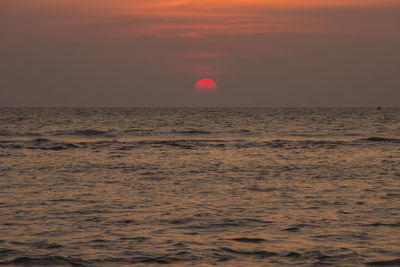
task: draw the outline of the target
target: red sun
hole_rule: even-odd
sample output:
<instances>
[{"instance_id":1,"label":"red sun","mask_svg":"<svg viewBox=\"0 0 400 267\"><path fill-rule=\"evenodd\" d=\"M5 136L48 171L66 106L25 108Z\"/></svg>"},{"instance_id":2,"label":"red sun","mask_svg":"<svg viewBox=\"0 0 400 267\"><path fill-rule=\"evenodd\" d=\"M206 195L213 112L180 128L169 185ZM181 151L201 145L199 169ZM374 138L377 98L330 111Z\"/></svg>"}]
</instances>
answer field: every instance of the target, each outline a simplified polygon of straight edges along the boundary
<instances>
[{"instance_id":1,"label":"red sun","mask_svg":"<svg viewBox=\"0 0 400 267\"><path fill-rule=\"evenodd\" d=\"M209 79L202 79L198 81L195 86L195 90L198 92L216 92L217 90L217 86L215 82L213 80Z\"/></svg>"}]
</instances>

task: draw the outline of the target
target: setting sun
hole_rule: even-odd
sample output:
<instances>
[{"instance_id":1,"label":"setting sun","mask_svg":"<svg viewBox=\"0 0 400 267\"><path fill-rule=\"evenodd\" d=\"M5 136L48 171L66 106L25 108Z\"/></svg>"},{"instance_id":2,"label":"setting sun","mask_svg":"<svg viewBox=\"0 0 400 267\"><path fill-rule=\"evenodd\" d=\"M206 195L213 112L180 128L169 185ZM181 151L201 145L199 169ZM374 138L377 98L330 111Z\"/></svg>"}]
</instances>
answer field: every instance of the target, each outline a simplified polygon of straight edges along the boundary
<instances>
[{"instance_id":1,"label":"setting sun","mask_svg":"<svg viewBox=\"0 0 400 267\"><path fill-rule=\"evenodd\" d=\"M202 79L198 81L195 86L195 90L198 92L216 92L217 90L217 86L215 82L213 80L209 79Z\"/></svg>"}]
</instances>

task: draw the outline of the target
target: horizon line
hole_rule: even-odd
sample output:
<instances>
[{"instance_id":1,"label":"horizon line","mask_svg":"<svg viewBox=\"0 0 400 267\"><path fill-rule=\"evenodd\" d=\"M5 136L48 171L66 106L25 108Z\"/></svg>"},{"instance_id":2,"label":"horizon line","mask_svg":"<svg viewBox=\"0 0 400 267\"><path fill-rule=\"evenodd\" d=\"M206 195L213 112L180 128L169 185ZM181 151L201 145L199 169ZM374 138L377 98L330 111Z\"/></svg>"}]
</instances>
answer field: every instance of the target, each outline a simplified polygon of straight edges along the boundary
<instances>
[{"instance_id":1,"label":"horizon line","mask_svg":"<svg viewBox=\"0 0 400 267\"><path fill-rule=\"evenodd\" d=\"M158 109L162 108L169 109L230 109L298 109L304 108L304 109L308 108L312 109L319 108L333 109L338 108L352 108L357 109L368 108L400 108L400 106L355 106L93 106L90 105L86 106L0 106L1 109L6 108L57 108L71 109L80 108L101 108L108 109L106 108L115 109L120 108L122 109L127 108L136 109L134 108L141 109Z\"/></svg>"}]
</instances>

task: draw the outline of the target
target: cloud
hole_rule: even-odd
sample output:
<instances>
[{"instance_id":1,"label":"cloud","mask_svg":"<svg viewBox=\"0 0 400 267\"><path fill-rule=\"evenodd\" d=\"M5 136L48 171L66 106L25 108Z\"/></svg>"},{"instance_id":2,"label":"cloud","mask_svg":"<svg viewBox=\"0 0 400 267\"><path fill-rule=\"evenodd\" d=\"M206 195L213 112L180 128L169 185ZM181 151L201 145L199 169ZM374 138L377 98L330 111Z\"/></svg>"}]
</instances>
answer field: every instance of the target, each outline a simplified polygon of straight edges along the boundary
<instances>
[{"instance_id":1,"label":"cloud","mask_svg":"<svg viewBox=\"0 0 400 267\"><path fill-rule=\"evenodd\" d=\"M36 30L63 31L79 31L87 29L88 34L103 34L107 36L124 37L135 35L163 37L198 38L204 38L211 35L246 35L276 33L309 33L313 32L355 34L398 34L400 2L392 0L317 0L303 0L299 1L289 0L222 0L218 1L204 0L143 0L123 1L89 0L85 1L69 0L52 1L48 0L6 0L4 6L11 7L7 10L8 15L20 16L20 21L25 21L37 26Z\"/></svg>"}]
</instances>

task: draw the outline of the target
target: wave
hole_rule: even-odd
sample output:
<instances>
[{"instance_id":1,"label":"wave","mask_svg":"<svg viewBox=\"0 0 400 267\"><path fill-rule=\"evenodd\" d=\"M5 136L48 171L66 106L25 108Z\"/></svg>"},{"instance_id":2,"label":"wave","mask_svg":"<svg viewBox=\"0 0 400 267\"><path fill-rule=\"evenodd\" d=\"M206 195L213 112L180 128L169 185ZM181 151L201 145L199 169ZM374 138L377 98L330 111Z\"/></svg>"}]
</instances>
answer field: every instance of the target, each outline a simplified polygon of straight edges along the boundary
<instances>
[{"instance_id":1,"label":"wave","mask_svg":"<svg viewBox=\"0 0 400 267\"><path fill-rule=\"evenodd\" d=\"M187 150L194 149L198 149L203 147L217 149L250 149L254 148L293 149L335 149L342 146L359 146L369 142L400 143L400 139L371 137L352 141L322 140L283 140L279 139L273 140L251 140L241 139L237 140L231 139L189 139L153 140L134 140L130 141L108 140L78 141L74 142L70 140L68 142L64 141L55 141L45 138L40 137L30 140L0 140L0 148L17 149L23 148L28 149L55 150L63 150L77 148L85 149L90 148L103 149L110 149L123 151L127 151L143 147L155 148L168 147ZM100 136L106 133L105 131L100 131L92 132L91 130L83 134L96 136ZM79 131L74 134L81 134L83 132Z\"/></svg>"},{"instance_id":2,"label":"wave","mask_svg":"<svg viewBox=\"0 0 400 267\"><path fill-rule=\"evenodd\" d=\"M124 130L123 133L126 134L130 134L142 136L143 135L152 133L154 131L151 129L127 129L129 130Z\"/></svg>"},{"instance_id":3,"label":"wave","mask_svg":"<svg viewBox=\"0 0 400 267\"><path fill-rule=\"evenodd\" d=\"M173 133L188 134L192 135L199 134L204 134L204 135L208 134L212 134L213 132L201 130L188 130L186 131L181 131L175 132Z\"/></svg>"},{"instance_id":4,"label":"wave","mask_svg":"<svg viewBox=\"0 0 400 267\"><path fill-rule=\"evenodd\" d=\"M377 223L367 224L362 226L373 226L377 227L379 226L394 227L400 227L400 222L394 223L387 223L375 222Z\"/></svg>"},{"instance_id":5,"label":"wave","mask_svg":"<svg viewBox=\"0 0 400 267\"><path fill-rule=\"evenodd\" d=\"M249 251L241 250L237 250L225 247L221 247L220 250L231 253L236 254L251 256L254 256L262 258L274 256L277 256L278 254L274 252L272 252L261 250Z\"/></svg>"},{"instance_id":6,"label":"wave","mask_svg":"<svg viewBox=\"0 0 400 267\"><path fill-rule=\"evenodd\" d=\"M95 266L100 263L102 264L106 263L106 267L108 264L113 265L140 264L140 263L149 264L170 264L182 261L188 262L189 261L195 261L200 259L191 253L186 251L182 251L173 254L157 255L148 255L137 252L139 255L127 258L114 258L98 259L86 260L79 258L74 257L54 256L39 256L35 257L21 256L16 258L12 260L0 262L0 265L4 265L39 266Z\"/></svg>"},{"instance_id":7,"label":"wave","mask_svg":"<svg viewBox=\"0 0 400 267\"><path fill-rule=\"evenodd\" d=\"M0 131L0 136L5 137L36 137L41 136L41 134L36 132L19 132L21 133L6 131Z\"/></svg>"},{"instance_id":8,"label":"wave","mask_svg":"<svg viewBox=\"0 0 400 267\"><path fill-rule=\"evenodd\" d=\"M246 243L258 243L267 242L267 240L262 238L249 238L244 237L240 238L233 238L232 240L237 242Z\"/></svg>"},{"instance_id":9,"label":"wave","mask_svg":"<svg viewBox=\"0 0 400 267\"><path fill-rule=\"evenodd\" d=\"M66 266L64 265L71 266L84 266L89 263L81 259L71 258L72 257L53 256L35 257L31 257L21 256L23 257L18 257L12 260L4 262L0 262L0 265L12 265L35 266Z\"/></svg>"},{"instance_id":10,"label":"wave","mask_svg":"<svg viewBox=\"0 0 400 267\"><path fill-rule=\"evenodd\" d=\"M91 129L88 129L84 130L62 130L53 132L52 135L57 136L69 135L88 136L98 136L105 135L109 136L111 135L111 131L104 131Z\"/></svg>"},{"instance_id":11,"label":"wave","mask_svg":"<svg viewBox=\"0 0 400 267\"><path fill-rule=\"evenodd\" d=\"M371 262L366 262L366 265L373 266L400 266L400 258L391 260L373 261Z\"/></svg>"},{"instance_id":12,"label":"wave","mask_svg":"<svg viewBox=\"0 0 400 267\"><path fill-rule=\"evenodd\" d=\"M293 148L297 147L301 148L314 147L316 146L332 148L345 143L341 142L317 141L290 141L286 140L264 141L229 140L221 139L191 139L169 140L145 140L129 141L107 140L101 140L92 142L88 141L70 142L59 142L44 138L38 138L27 141L15 140L0 140L0 147L14 149L20 148L33 149L44 149L61 150L73 148L110 148L118 150L128 150L135 149L139 147L150 147L154 148L161 147L171 147L179 149L194 149L204 147L219 149L231 148L234 149L259 148L263 147L282 148Z\"/></svg>"},{"instance_id":13,"label":"wave","mask_svg":"<svg viewBox=\"0 0 400 267\"><path fill-rule=\"evenodd\" d=\"M392 138L378 137L367 137L369 138L364 138L356 140L356 141L360 141L375 142L385 142L400 143L400 139L396 138Z\"/></svg>"},{"instance_id":14,"label":"wave","mask_svg":"<svg viewBox=\"0 0 400 267\"><path fill-rule=\"evenodd\" d=\"M210 249L207 253L200 256L197 252L192 252L188 249L182 249L186 247L186 242L177 242L174 248L169 253L153 254L145 253L138 251L126 254L126 257L111 257L91 259L86 259L69 256L51 256L47 255L29 256L20 256L8 261L0 261L0 265L13 266L97 266L120 265L145 264L175 264L179 263L183 265L200 265L205 260L210 260L213 262L217 262L233 260L245 257L256 259L260 259L273 258L273 261L279 261L284 258L299 261L300 265L311 261L316 262L322 265L330 264L337 260L341 261L345 258L359 258L357 253L353 252L343 253L331 253L328 255L318 250L298 251L291 251L282 253L260 249L254 249L246 248L242 249L227 247L218 247ZM397 259L377 261L365 262L367 266L399 266L400 260L398 257ZM103 240L95 240L91 243L103 243Z\"/></svg>"},{"instance_id":15,"label":"wave","mask_svg":"<svg viewBox=\"0 0 400 267\"><path fill-rule=\"evenodd\" d=\"M260 147L283 148L304 148L304 149L313 147L324 148L332 149L342 145L351 144L351 142L347 141L325 140L285 140L277 139L270 141L248 141L236 142L235 145L238 148L247 148Z\"/></svg>"},{"instance_id":16,"label":"wave","mask_svg":"<svg viewBox=\"0 0 400 267\"><path fill-rule=\"evenodd\" d=\"M238 130L219 131L195 130L190 130L176 131L170 132L175 134L194 135L202 135L221 134L238 134L247 135L247 136L253 132L247 129L240 129Z\"/></svg>"},{"instance_id":17,"label":"wave","mask_svg":"<svg viewBox=\"0 0 400 267\"><path fill-rule=\"evenodd\" d=\"M28 140L30 141L12 140L4 140L0 141L0 148L17 149L30 149L51 150L63 150L73 148L78 148L78 145L72 143L62 142L58 142L52 141L48 139L42 138L37 138L39 139Z\"/></svg>"},{"instance_id":18,"label":"wave","mask_svg":"<svg viewBox=\"0 0 400 267\"><path fill-rule=\"evenodd\" d=\"M235 228L247 226L259 226L263 227L270 224L272 221L267 221L256 219L251 218L231 219L226 219L205 223L200 223L195 219L185 218L181 220L174 220L171 222L167 222L170 224L179 224L175 228L182 229L196 230L199 229L218 229Z\"/></svg>"}]
</instances>

